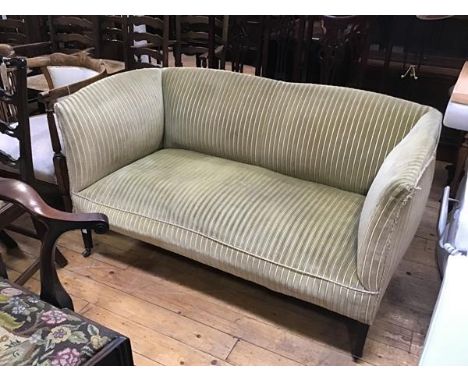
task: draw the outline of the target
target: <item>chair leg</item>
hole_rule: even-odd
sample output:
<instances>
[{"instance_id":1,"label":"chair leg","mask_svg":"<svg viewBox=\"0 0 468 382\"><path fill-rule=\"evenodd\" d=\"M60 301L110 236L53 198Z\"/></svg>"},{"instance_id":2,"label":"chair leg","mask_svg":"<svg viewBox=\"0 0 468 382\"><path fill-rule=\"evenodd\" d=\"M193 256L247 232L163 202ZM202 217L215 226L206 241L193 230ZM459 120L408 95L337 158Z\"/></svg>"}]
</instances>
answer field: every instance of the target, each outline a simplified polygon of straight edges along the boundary
<instances>
[{"instance_id":1,"label":"chair leg","mask_svg":"<svg viewBox=\"0 0 468 382\"><path fill-rule=\"evenodd\" d=\"M40 260L36 259L15 281L15 283L19 285L23 285L39 270L40 266Z\"/></svg>"},{"instance_id":2,"label":"chair leg","mask_svg":"<svg viewBox=\"0 0 468 382\"><path fill-rule=\"evenodd\" d=\"M90 230L86 230L86 229L81 231L84 245L85 247L85 249L82 254L83 257L88 257L91 255L93 247L92 231Z\"/></svg>"},{"instance_id":3,"label":"chair leg","mask_svg":"<svg viewBox=\"0 0 468 382\"><path fill-rule=\"evenodd\" d=\"M18 246L15 240L9 235L4 231L2 229L0 232L0 241L4 243L8 250L9 249L13 249L18 247Z\"/></svg>"},{"instance_id":4,"label":"chair leg","mask_svg":"<svg viewBox=\"0 0 468 382\"><path fill-rule=\"evenodd\" d=\"M23 285L39 270L40 266L40 259L38 258L15 280L15 283L19 285ZM55 261L58 266L62 268L66 266L68 263L67 259L63 255L57 248L55 257L56 255ZM0 263L0 276L1 274L1 265ZM1 262L1 257L0 260Z\"/></svg>"},{"instance_id":5,"label":"chair leg","mask_svg":"<svg viewBox=\"0 0 468 382\"><path fill-rule=\"evenodd\" d=\"M64 268L68 263L68 261L62 253L57 249L56 248L55 257L55 262L60 268Z\"/></svg>"},{"instance_id":6,"label":"chair leg","mask_svg":"<svg viewBox=\"0 0 468 382\"><path fill-rule=\"evenodd\" d=\"M66 266L68 263L68 261L60 251L56 247L55 252L55 262L58 266L62 268ZM38 222L34 219L33 220L33 224L37 233L39 239L42 243L44 237L46 233L45 227L44 227Z\"/></svg>"},{"instance_id":7,"label":"chair leg","mask_svg":"<svg viewBox=\"0 0 468 382\"><path fill-rule=\"evenodd\" d=\"M8 276L5 263L3 261L1 254L0 255L0 277L5 278L3 279L8 279Z\"/></svg>"},{"instance_id":8,"label":"chair leg","mask_svg":"<svg viewBox=\"0 0 468 382\"><path fill-rule=\"evenodd\" d=\"M356 361L362 357L365 343L370 325L362 323L358 321L352 320L352 325L350 325L350 334L352 347L351 349L353 360Z\"/></svg>"}]
</instances>

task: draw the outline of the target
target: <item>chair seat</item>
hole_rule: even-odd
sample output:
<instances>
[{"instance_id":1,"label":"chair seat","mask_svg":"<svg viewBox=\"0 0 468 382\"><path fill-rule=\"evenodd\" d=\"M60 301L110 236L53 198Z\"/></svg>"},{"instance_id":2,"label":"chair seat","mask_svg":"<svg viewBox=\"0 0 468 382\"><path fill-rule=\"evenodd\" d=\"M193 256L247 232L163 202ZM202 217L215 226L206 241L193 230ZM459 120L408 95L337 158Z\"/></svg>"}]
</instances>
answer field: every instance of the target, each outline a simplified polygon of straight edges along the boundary
<instances>
[{"instance_id":1,"label":"chair seat","mask_svg":"<svg viewBox=\"0 0 468 382\"><path fill-rule=\"evenodd\" d=\"M82 365L116 337L116 333L105 328L90 322L68 310L60 310L41 300L35 295L17 287L4 279L0 279L0 366L33 365Z\"/></svg>"},{"instance_id":2,"label":"chair seat","mask_svg":"<svg viewBox=\"0 0 468 382\"><path fill-rule=\"evenodd\" d=\"M54 88L56 88L70 85L99 75L99 72L85 67L73 66L48 66L47 68Z\"/></svg>"},{"instance_id":3,"label":"chair seat","mask_svg":"<svg viewBox=\"0 0 468 382\"><path fill-rule=\"evenodd\" d=\"M356 272L357 232L364 196L283 175L263 168L185 150L163 149L145 157L103 178L86 189L72 195L76 211L105 213L109 218L111 229L156 245L281 292L357 318L362 318L358 307L368 303L374 295L362 286Z\"/></svg>"},{"instance_id":4,"label":"chair seat","mask_svg":"<svg viewBox=\"0 0 468 382\"><path fill-rule=\"evenodd\" d=\"M39 180L54 184L57 184L54 167L53 160L54 153L52 147L48 123L46 114L41 114L30 118L31 146L32 150L33 164L35 177ZM0 134L0 150L10 155L16 160L19 156L19 141L15 138L13 138L4 134ZM17 172L19 171L1 163L0 164L0 169L10 172ZM59 137L61 141L60 129L59 132Z\"/></svg>"}]
</instances>

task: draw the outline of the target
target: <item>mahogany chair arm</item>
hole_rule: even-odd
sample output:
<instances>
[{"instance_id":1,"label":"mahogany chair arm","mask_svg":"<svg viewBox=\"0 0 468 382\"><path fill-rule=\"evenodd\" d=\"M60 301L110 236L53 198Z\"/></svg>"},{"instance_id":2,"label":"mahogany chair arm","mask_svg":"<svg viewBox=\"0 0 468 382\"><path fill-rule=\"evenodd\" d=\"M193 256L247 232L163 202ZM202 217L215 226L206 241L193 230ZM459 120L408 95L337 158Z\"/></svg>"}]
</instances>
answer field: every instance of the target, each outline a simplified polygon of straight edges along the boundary
<instances>
[{"instance_id":1,"label":"mahogany chair arm","mask_svg":"<svg viewBox=\"0 0 468 382\"><path fill-rule=\"evenodd\" d=\"M42 239L39 263L41 286L41 299L61 308L68 308L73 310L73 303L70 296L63 287L58 277L55 264L56 242L61 235L68 231L80 229L94 230L97 233L104 233L108 231L109 227L108 220L105 215L97 213L87 213L83 214L71 213L57 210L47 205L35 190L31 187L24 183L14 179L10 179L0 178L0 200L8 202L20 207L27 212L31 214L32 218L45 226L45 233Z\"/></svg>"},{"instance_id":2,"label":"mahogany chair arm","mask_svg":"<svg viewBox=\"0 0 468 382\"><path fill-rule=\"evenodd\" d=\"M28 68L32 69L35 68L41 68L48 65L50 61L48 55L38 55L40 56L30 57L32 58L27 58L27 62Z\"/></svg>"},{"instance_id":3,"label":"mahogany chair arm","mask_svg":"<svg viewBox=\"0 0 468 382\"><path fill-rule=\"evenodd\" d=\"M58 210L53 208L46 204L37 192L30 186L20 181L13 179L0 178L0 199L20 206L33 217L47 225L61 225L57 229L63 233L70 230L79 229L92 229L99 233L105 233L109 230L108 220L105 215L97 213L71 213Z\"/></svg>"}]
</instances>

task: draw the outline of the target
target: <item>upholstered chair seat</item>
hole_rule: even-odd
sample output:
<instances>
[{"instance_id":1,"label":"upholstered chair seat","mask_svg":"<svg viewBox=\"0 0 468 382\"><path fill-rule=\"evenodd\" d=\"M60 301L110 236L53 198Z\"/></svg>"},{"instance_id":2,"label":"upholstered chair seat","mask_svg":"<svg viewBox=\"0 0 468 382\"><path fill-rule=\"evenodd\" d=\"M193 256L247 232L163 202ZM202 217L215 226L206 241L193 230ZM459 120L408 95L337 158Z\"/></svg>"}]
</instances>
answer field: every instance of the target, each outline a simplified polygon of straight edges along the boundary
<instances>
[{"instance_id":1,"label":"upholstered chair seat","mask_svg":"<svg viewBox=\"0 0 468 382\"><path fill-rule=\"evenodd\" d=\"M47 116L46 114L41 114L30 118L30 123L31 145L34 171L35 177L39 180L51 183L56 184L56 179L53 161L54 153L52 147ZM9 155L15 159L19 158L19 148L18 139L2 134L0 137L0 150ZM15 170L8 166L0 163L0 168L10 172ZM61 138L60 130L58 128L59 137Z\"/></svg>"},{"instance_id":2,"label":"upholstered chair seat","mask_svg":"<svg viewBox=\"0 0 468 382\"><path fill-rule=\"evenodd\" d=\"M52 82L53 88L63 87L69 85L97 76L99 72L92 69L86 67L72 66L55 66L51 65L46 67L48 71Z\"/></svg>"},{"instance_id":3,"label":"upholstered chair seat","mask_svg":"<svg viewBox=\"0 0 468 382\"><path fill-rule=\"evenodd\" d=\"M86 321L68 309L60 310L41 300L35 295L11 284L8 280L0 279L0 366L33 365L41 365L74 366L84 364L116 337L116 333L93 323Z\"/></svg>"}]
</instances>

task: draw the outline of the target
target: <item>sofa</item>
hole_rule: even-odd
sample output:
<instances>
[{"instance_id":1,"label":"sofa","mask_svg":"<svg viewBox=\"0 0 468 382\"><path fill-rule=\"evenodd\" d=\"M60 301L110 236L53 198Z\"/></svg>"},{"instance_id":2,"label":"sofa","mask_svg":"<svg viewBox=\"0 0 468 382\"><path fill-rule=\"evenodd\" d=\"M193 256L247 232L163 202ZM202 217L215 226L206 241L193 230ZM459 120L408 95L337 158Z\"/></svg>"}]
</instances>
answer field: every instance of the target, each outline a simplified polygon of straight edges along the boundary
<instances>
[{"instance_id":1,"label":"sofa","mask_svg":"<svg viewBox=\"0 0 468 382\"><path fill-rule=\"evenodd\" d=\"M285 294L317 305L350 318L356 325L356 337L353 341L353 356L361 356L368 327L372 323L391 277L414 236L424 210L433 177L436 150L441 128L441 114L432 108L384 95L354 89L312 84L289 83L231 72L197 68L166 68L131 71L98 81L57 104L55 110L63 138L74 210L78 212L100 212L107 215L112 230L163 248Z\"/></svg>"}]
</instances>

